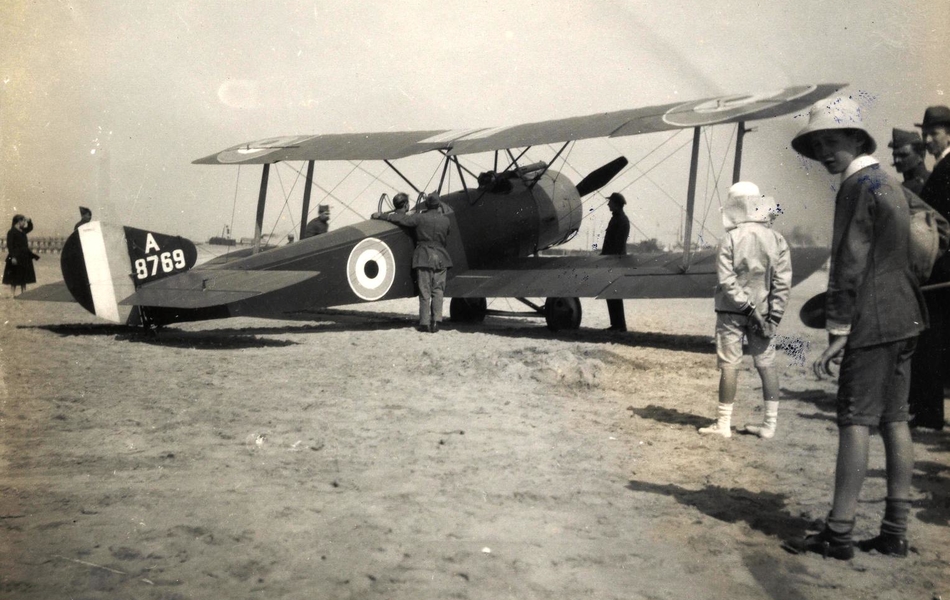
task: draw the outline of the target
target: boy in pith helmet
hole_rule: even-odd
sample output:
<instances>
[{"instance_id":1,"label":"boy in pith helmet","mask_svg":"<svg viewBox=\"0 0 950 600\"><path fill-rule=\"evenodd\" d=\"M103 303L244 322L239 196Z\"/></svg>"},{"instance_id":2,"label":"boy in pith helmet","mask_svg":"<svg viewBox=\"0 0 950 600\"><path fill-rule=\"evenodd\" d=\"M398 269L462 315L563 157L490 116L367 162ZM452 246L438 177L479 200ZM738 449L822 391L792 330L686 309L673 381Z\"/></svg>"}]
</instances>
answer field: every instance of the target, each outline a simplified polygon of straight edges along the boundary
<instances>
[{"instance_id":1,"label":"boy in pith helmet","mask_svg":"<svg viewBox=\"0 0 950 600\"><path fill-rule=\"evenodd\" d=\"M899 183L888 175L872 155L877 145L865 127L861 107L848 97L822 100L811 107L808 124L793 138L792 147L800 154L823 165L829 173L842 175L836 200L826 310L829 345L812 367L819 378L831 377L830 365L843 352L838 382L837 402L838 448L832 508L822 532L786 543L785 548L796 553L813 552L845 561L854 555L852 536L859 494L867 471L870 427L879 426L886 450L887 498L879 536L858 543L860 549L893 556L906 556L911 477L913 470L913 447L909 429L908 392L910 381L910 360L927 316L918 282L909 264L910 208Z\"/></svg>"}]
</instances>

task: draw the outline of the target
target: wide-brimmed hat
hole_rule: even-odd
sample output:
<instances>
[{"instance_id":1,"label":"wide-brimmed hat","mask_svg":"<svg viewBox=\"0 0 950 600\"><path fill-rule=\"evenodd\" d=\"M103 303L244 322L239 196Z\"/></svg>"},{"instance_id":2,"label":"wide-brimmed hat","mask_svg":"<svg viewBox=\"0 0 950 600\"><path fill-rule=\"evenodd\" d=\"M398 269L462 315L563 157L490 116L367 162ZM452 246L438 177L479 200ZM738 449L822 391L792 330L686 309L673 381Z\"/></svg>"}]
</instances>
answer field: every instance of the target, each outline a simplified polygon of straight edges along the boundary
<instances>
[{"instance_id":1,"label":"wide-brimmed hat","mask_svg":"<svg viewBox=\"0 0 950 600\"><path fill-rule=\"evenodd\" d=\"M798 132L792 141L793 149L809 159L816 160L811 146L810 137L814 132L829 130L851 130L860 132L866 137L867 143L866 153L871 154L876 150L877 144L864 125L861 106L851 98L840 96L819 101L810 108L808 124Z\"/></svg>"},{"instance_id":2,"label":"wide-brimmed hat","mask_svg":"<svg viewBox=\"0 0 950 600\"><path fill-rule=\"evenodd\" d=\"M330 210L330 206L325 204L321 204L319 205L318 206L318 214L329 214Z\"/></svg>"},{"instance_id":3,"label":"wide-brimmed hat","mask_svg":"<svg viewBox=\"0 0 950 600\"><path fill-rule=\"evenodd\" d=\"M936 125L950 125L950 109L949 107L941 105L928 107L925 111L923 122L915 124L916 127L924 128Z\"/></svg>"},{"instance_id":4,"label":"wide-brimmed hat","mask_svg":"<svg viewBox=\"0 0 950 600\"><path fill-rule=\"evenodd\" d=\"M893 148L900 148L907 145L917 145L922 144L921 136L916 132L903 130L894 128L892 132L892 141L888 143L888 147Z\"/></svg>"}]
</instances>

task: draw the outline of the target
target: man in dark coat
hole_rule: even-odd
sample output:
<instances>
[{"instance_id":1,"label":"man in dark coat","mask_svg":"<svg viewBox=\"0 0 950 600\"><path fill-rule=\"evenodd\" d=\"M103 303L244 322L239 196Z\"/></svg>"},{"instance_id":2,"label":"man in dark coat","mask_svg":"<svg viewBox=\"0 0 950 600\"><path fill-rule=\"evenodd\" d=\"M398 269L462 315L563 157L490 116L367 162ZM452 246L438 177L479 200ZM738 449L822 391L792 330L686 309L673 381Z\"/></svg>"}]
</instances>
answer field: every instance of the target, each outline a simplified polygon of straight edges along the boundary
<instances>
[{"instance_id":1,"label":"man in dark coat","mask_svg":"<svg viewBox=\"0 0 950 600\"><path fill-rule=\"evenodd\" d=\"M623 209L626 203L624 196L618 193L612 193L608 200L608 207L612 214L605 233L602 255L627 255L626 245L630 230L630 222ZM622 299L607 299L607 304L610 321L609 331L623 332L627 330Z\"/></svg>"},{"instance_id":2,"label":"man in dark coat","mask_svg":"<svg viewBox=\"0 0 950 600\"><path fill-rule=\"evenodd\" d=\"M450 232L450 220L442 213L440 197L436 192L426 196L425 211L412 214L396 212L380 214L375 212L371 218L384 220L414 229L416 244L412 261L412 267L416 274L419 291L419 330L435 333L442 318L443 297L448 268L452 267L452 262L446 247L447 238Z\"/></svg>"},{"instance_id":3,"label":"man in dark coat","mask_svg":"<svg viewBox=\"0 0 950 600\"><path fill-rule=\"evenodd\" d=\"M924 294L930 318L930 328L920 337L917 350L913 359L912 386L910 400L913 427L925 427L939 430L944 427L944 389L947 369L950 365L950 289L928 291ZM921 198L946 218L950 216L950 161L947 157L950 152L950 108L943 106L933 106L926 109L923 122L916 125L922 129L924 144L936 161L933 171L919 193ZM933 284L950 282L950 256L945 254L937 260L928 284Z\"/></svg>"},{"instance_id":4,"label":"man in dark coat","mask_svg":"<svg viewBox=\"0 0 950 600\"><path fill-rule=\"evenodd\" d=\"M303 239L326 233L327 233L329 227L328 223L330 216L330 209L329 205L319 205L318 210L318 217L310 221L305 228L304 233L300 238Z\"/></svg>"},{"instance_id":5,"label":"man in dark coat","mask_svg":"<svg viewBox=\"0 0 950 600\"><path fill-rule=\"evenodd\" d=\"M14 297L17 285L22 293L26 289L26 285L37 281L32 260L39 260L39 256L30 250L27 234L33 230L33 223L28 217L18 214L13 217L11 228L8 232L6 241L8 254L2 278L2 283L11 286Z\"/></svg>"},{"instance_id":6,"label":"man in dark coat","mask_svg":"<svg viewBox=\"0 0 950 600\"><path fill-rule=\"evenodd\" d=\"M926 149L920 135L914 132L894 128L892 132L892 140L888 145L892 150L893 163L897 171L902 174L904 187L919 195L930 174L925 163Z\"/></svg>"}]
</instances>

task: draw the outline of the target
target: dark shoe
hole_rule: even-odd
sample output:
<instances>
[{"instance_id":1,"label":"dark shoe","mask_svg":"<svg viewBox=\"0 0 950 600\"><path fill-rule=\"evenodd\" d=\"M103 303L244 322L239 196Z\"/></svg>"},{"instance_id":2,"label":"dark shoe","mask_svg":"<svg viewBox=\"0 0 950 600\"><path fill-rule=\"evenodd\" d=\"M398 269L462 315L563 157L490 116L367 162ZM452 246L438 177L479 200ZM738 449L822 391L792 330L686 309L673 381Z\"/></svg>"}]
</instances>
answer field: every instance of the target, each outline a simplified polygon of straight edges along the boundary
<instances>
[{"instance_id":1,"label":"dark shoe","mask_svg":"<svg viewBox=\"0 0 950 600\"><path fill-rule=\"evenodd\" d=\"M438 322L432 322L429 327L430 334L431 333L435 333L439 330L439 326Z\"/></svg>"},{"instance_id":2,"label":"dark shoe","mask_svg":"<svg viewBox=\"0 0 950 600\"><path fill-rule=\"evenodd\" d=\"M605 331L616 332L625 332L627 331L626 327L615 326L611 326L607 328L606 327Z\"/></svg>"},{"instance_id":3,"label":"dark shoe","mask_svg":"<svg viewBox=\"0 0 950 600\"><path fill-rule=\"evenodd\" d=\"M885 534L883 533L873 538L856 542L859 549L865 552L875 551L879 554L887 556L906 557L908 553L908 544L906 538L891 534Z\"/></svg>"},{"instance_id":4,"label":"dark shoe","mask_svg":"<svg viewBox=\"0 0 950 600\"><path fill-rule=\"evenodd\" d=\"M803 554L810 552L821 554L825 558L833 558L839 560L850 560L854 555L854 545L850 542L840 542L832 539L833 534L830 530L826 529L819 533L806 536L802 539L788 540L781 545L784 549L794 554Z\"/></svg>"},{"instance_id":5,"label":"dark shoe","mask_svg":"<svg viewBox=\"0 0 950 600\"><path fill-rule=\"evenodd\" d=\"M429 332L430 330L429 326L425 325L421 325L417 326L417 331L422 332Z\"/></svg>"}]
</instances>

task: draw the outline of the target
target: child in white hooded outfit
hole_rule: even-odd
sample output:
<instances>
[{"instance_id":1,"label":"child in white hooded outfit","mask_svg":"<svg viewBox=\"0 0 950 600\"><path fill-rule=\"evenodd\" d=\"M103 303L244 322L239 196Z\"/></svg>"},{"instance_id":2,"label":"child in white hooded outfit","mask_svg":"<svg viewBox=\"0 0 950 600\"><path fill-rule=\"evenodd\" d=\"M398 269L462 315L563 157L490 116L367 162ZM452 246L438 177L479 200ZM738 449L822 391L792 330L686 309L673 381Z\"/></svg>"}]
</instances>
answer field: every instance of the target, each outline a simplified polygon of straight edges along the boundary
<instances>
[{"instance_id":1,"label":"child in white hooded outfit","mask_svg":"<svg viewBox=\"0 0 950 600\"><path fill-rule=\"evenodd\" d=\"M771 340L784 313L791 285L792 271L789 248L783 236L769 227L775 209L770 199L762 196L757 186L749 182L738 182L730 188L722 214L726 234L720 242L717 268L719 281L715 294L717 363L721 371L716 424L698 429L701 434L731 437L731 418L737 386L738 372L743 353L743 336L747 339L750 352L762 381L765 415L763 425L746 425L744 431L766 439L772 438L776 431L778 408L778 375L773 365L775 353Z\"/></svg>"}]
</instances>

